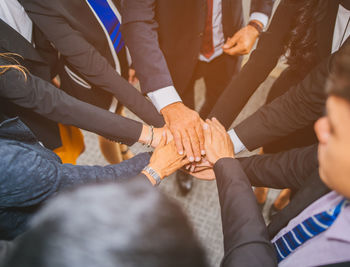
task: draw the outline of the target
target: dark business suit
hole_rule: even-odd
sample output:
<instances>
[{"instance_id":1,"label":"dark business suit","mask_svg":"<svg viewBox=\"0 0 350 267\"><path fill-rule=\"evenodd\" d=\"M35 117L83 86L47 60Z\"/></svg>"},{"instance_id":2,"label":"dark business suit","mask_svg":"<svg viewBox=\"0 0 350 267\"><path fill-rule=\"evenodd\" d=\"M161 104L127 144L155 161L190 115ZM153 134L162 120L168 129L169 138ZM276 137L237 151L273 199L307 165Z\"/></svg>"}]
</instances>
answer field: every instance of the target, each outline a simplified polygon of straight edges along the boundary
<instances>
[{"instance_id":1,"label":"dark business suit","mask_svg":"<svg viewBox=\"0 0 350 267\"><path fill-rule=\"evenodd\" d=\"M46 37L53 45L60 54L64 64L90 84L94 89L89 90L80 88L79 90L85 90L87 99L81 98L89 102L103 91L107 95L113 94L118 100L142 119L148 123L159 127L163 125L163 120L151 103L143 97L140 93L118 74L114 68L114 64L107 40L103 30L86 1L82 0L64 0L58 1L44 0L20 0L20 2L25 9L29 16ZM99 103L92 103L98 105L103 104ZM68 90L68 93L73 93Z\"/></svg>"},{"instance_id":2,"label":"dark business suit","mask_svg":"<svg viewBox=\"0 0 350 267\"><path fill-rule=\"evenodd\" d=\"M89 131L94 132L111 140L124 143L130 145L138 141L142 130L142 123L123 117L77 99L65 93L48 82L28 73L26 79L22 73L17 70L11 69L0 76L0 98L3 103L11 103L26 110L27 112L38 114L53 121L68 125L72 125ZM0 65L5 65L10 63L4 59L0 57Z\"/></svg>"},{"instance_id":3,"label":"dark business suit","mask_svg":"<svg viewBox=\"0 0 350 267\"><path fill-rule=\"evenodd\" d=\"M261 35L256 49L252 53L248 61L237 76L232 80L218 100L209 117L217 117L227 129L229 127L247 102L249 98L266 78L277 64L279 59L284 53L285 40L290 33L293 21L297 13L295 6L291 0L282 0L277 9L266 32ZM339 0L328 0L327 5L326 12L316 27L317 51L316 50L317 62L319 63L330 55L332 46L333 32L339 4ZM300 77L287 68L276 82L276 87L281 88L286 91L303 80L307 73Z\"/></svg>"},{"instance_id":4,"label":"dark business suit","mask_svg":"<svg viewBox=\"0 0 350 267\"><path fill-rule=\"evenodd\" d=\"M291 212L283 223L278 222L282 217L274 217L270 226L266 228L265 223L256 202L251 186L266 186L276 188L293 188L297 189L304 186L304 183L309 183L313 181L313 176L318 172L317 159L315 155L316 146L313 146L280 153L275 155L270 155L256 156L248 158L234 159L228 158L220 159L214 166L220 201L223 232L224 236L224 258L222 262L222 266L277 266L277 258L269 240L275 236L278 231L285 227L289 220L298 215L301 211L328 191L327 189L321 194L313 196L313 200L307 203L304 207L300 207ZM293 199L289 205L293 207L295 200ZM271 224L274 228L271 233Z\"/></svg>"},{"instance_id":5,"label":"dark business suit","mask_svg":"<svg viewBox=\"0 0 350 267\"><path fill-rule=\"evenodd\" d=\"M57 55L53 50L45 39L41 38L42 34L34 25L33 32L33 36L36 36L41 46L46 48L39 52L35 49L31 43L30 43L16 31L0 19L0 53L14 53L19 55L23 58L16 58L20 63L28 69L28 71L41 78L49 82L55 74L52 68L56 65L57 59ZM5 101L5 98L0 98L0 110L9 117L18 116L26 123L44 145L50 149L54 149L61 146L61 141L57 124L54 122L28 109L15 104L10 101Z\"/></svg>"},{"instance_id":6,"label":"dark business suit","mask_svg":"<svg viewBox=\"0 0 350 267\"><path fill-rule=\"evenodd\" d=\"M148 93L158 89L173 85L183 99L185 104L191 107L193 106L193 86L196 75L200 74L199 58L207 11L207 0L168 0L164 1L156 0L124 0L122 4L122 15L123 19L122 28L123 35L130 50L133 61L143 92ZM242 0L222 0L222 18L223 32L225 39L234 35L243 25ZM224 81L217 84L215 96L210 100L213 104L221 89L240 68L240 62L239 57L223 55L208 64L216 64L222 68L215 73L222 73ZM265 1L252 0L251 12L261 12L269 16L272 8L272 1ZM211 73L204 73L204 80Z\"/></svg>"}]
</instances>

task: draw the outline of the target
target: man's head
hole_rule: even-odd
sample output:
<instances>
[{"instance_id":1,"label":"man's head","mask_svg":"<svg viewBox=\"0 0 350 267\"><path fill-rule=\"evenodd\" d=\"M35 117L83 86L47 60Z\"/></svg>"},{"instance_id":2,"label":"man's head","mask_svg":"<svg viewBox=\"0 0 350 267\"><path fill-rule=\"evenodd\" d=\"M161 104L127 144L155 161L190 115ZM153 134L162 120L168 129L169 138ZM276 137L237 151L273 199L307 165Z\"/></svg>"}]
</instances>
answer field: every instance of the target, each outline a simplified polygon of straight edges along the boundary
<instances>
[{"instance_id":1,"label":"man's head","mask_svg":"<svg viewBox=\"0 0 350 267\"><path fill-rule=\"evenodd\" d=\"M117 185L112 184L82 188L72 193L62 195L50 202L34 218L31 223L31 229L19 240L15 250L5 266L18 267L73 267L109 267L122 266L135 267L144 266L149 267L206 266L204 254L198 243L184 214L177 205L143 181L137 180Z\"/></svg>"},{"instance_id":2,"label":"man's head","mask_svg":"<svg viewBox=\"0 0 350 267\"><path fill-rule=\"evenodd\" d=\"M328 82L327 89L329 96L327 100L327 115L316 122L315 126L315 130L319 140L319 146L318 155L320 167L320 175L323 181L332 189L350 199L350 46L346 46L333 60L331 75Z\"/></svg>"}]
</instances>

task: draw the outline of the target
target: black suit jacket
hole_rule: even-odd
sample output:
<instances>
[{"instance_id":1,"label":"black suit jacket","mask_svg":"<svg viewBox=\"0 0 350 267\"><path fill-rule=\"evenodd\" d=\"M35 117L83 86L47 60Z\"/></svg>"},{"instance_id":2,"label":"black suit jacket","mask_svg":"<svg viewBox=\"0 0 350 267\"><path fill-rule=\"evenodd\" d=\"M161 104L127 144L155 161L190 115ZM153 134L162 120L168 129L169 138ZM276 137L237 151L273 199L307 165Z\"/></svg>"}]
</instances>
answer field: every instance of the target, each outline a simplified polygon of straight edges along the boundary
<instances>
[{"instance_id":1,"label":"black suit jacket","mask_svg":"<svg viewBox=\"0 0 350 267\"><path fill-rule=\"evenodd\" d=\"M250 97L267 77L277 64L280 57L285 53L285 42L291 31L293 21L297 13L297 10L293 0L282 0L275 12L270 25L266 32L261 35L256 48L252 53L248 61L242 68L239 74L235 76L220 97L209 116L218 118L226 128L230 127L235 118L236 118ZM340 0L326 0L326 13L322 14L322 18L316 25L316 33L317 49L316 53L318 64L331 54L333 34L339 4ZM285 86L287 90L292 86L302 81L304 77L297 75L288 68L283 72L283 77L279 78L279 86Z\"/></svg>"},{"instance_id":2,"label":"black suit jacket","mask_svg":"<svg viewBox=\"0 0 350 267\"><path fill-rule=\"evenodd\" d=\"M68 125L72 125L96 133L114 141L122 142L131 145L139 140L142 128L142 123L128 119L92 105L81 101L67 94L63 91L57 88L51 84L27 72L26 80L22 73L16 70L9 70L0 76L0 99L5 102L12 103L21 107L28 111L38 114L54 121ZM0 65L10 63L0 57Z\"/></svg>"},{"instance_id":3,"label":"black suit jacket","mask_svg":"<svg viewBox=\"0 0 350 267\"><path fill-rule=\"evenodd\" d=\"M312 195L308 202L302 201L305 195L296 195L295 197L283 212L274 217L271 223L267 228L256 202L251 186L266 186L276 188L292 188L299 189L304 187L306 183L317 185L321 182L318 176L318 166L316 154L317 146L296 149L272 155L255 156L247 158L234 159L228 158L220 159L214 166L218 190L221 209L222 224L224 237L224 250L225 254L222 262L222 266L277 266L275 253L271 245L270 241L291 219L295 217L310 204L329 191L326 186L322 184L324 189L321 194L320 190L304 192Z\"/></svg>"},{"instance_id":4,"label":"black suit jacket","mask_svg":"<svg viewBox=\"0 0 350 267\"><path fill-rule=\"evenodd\" d=\"M174 85L177 90L180 94L184 92L189 83L199 56L206 16L206 0L124 0L122 3L122 15L123 19L122 28L123 35L129 48L138 77L140 81L143 92L148 93L164 87ZM233 36L242 26L243 21L242 0L222 0L222 12L223 30L225 38ZM273 1L269 0L252 0L251 12L261 12L269 16L271 12ZM237 57L227 57L231 59L227 61L229 69L236 69Z\"/></svg>"},{"instance_id":5,"label":"black suit jacket","mask_svg":"<svg viewBox=\"0 0 350 267\"><path fill-rule=\"evenodd\" d=\"M14 53L19 55L23 58L16 57L16 59L32 73L49 82L54 75L53 68L56 64L57 60L57 55L49 44L45 39L41 38L42 34L36 27L34 27L33 36L37 36L41 46L44 48L41 53L35 49L31 43L30 43L16 31L0 19L0 53ZM0 110L9 117L18 116L25 122L36 135L41 142L48 148L53 149L61 146L61 141L57 124L54 122L22 106L14 104L13 102L0 98Z\"/></svg>"},{"instance_id":6,"label":"black suit jacket","mask_svg":"<svg viewBox=\"0 0 350 267\"><path fill-rule=\"evenodd\" d=\"M142 119L148 123L159 127L164 124L163 119L150 102L143 97L140 93L116 72L107 40L102 28L96 19L92 11L85 0L62 0L58 1L44 0L20 0L20 2L25 9L29 16L46 37L58 51L63 59L65 64L84 79L92 85L112 94L122 103Z\"/></svg>"}]
</instances>

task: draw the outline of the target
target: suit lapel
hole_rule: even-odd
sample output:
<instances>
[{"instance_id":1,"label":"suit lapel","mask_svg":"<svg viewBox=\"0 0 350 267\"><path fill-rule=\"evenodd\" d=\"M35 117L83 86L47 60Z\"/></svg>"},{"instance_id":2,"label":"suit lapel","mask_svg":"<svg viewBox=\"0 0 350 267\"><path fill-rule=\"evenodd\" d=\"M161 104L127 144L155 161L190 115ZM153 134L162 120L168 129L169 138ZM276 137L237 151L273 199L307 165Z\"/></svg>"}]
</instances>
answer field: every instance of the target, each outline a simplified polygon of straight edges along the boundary
<instances>
[{"instance_id":1,"label":"suit lapel","mask_svg":"<svg viewBox=\"0 0 350 267\"><path fill-rule=\"evenodd\" d=\"M326 11L325 16L317 25L317 30L316 28L317 33L318 51L320 57L323 58L331 53L333 37L334 30L337 14L338 12L339 0L329 0L328 3L328 7Z\"/></svg>"},{"instance_id":2,"label":"suit lapel","mask_svg":"<svg viewBox=\"0 0 350 267\"><path fill-rule=\"evenodd\" d=\"M43 58L40 55L35 49L32 44L27 41L27 40L11 27L6 23L2 20L0 18L0 29L1 33L0 38L0 47L1 47L9 52L16 53L20 55L25 59L41 62L45 62Z\"/></svg>"}]
</instances>

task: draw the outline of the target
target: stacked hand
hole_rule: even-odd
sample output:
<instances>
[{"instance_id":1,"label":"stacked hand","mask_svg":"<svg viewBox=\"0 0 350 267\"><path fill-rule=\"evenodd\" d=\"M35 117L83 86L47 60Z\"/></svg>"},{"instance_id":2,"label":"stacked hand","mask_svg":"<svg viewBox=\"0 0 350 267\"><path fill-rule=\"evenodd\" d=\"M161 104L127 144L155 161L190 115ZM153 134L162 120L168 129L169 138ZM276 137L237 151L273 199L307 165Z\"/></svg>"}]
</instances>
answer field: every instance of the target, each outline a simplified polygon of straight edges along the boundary
<instances>
[{"instance_id":1,"label":"stacked hand","mask_svg":"<svg viewBox=\"0 0 350 267\"><path fill-rule=\"evenodd\" d=\"M234 158L234 150L232 142L224 127L220 123L215 117L212 121L207 119L203 126L205 141L205 146L206 156L200 164L196 164L195 168L191 168L190 174L197 178L205 180L210 180L215 179L215 175L212 168L216 162L220 159L229 157Z\"/></svg>"}]
</instances>

